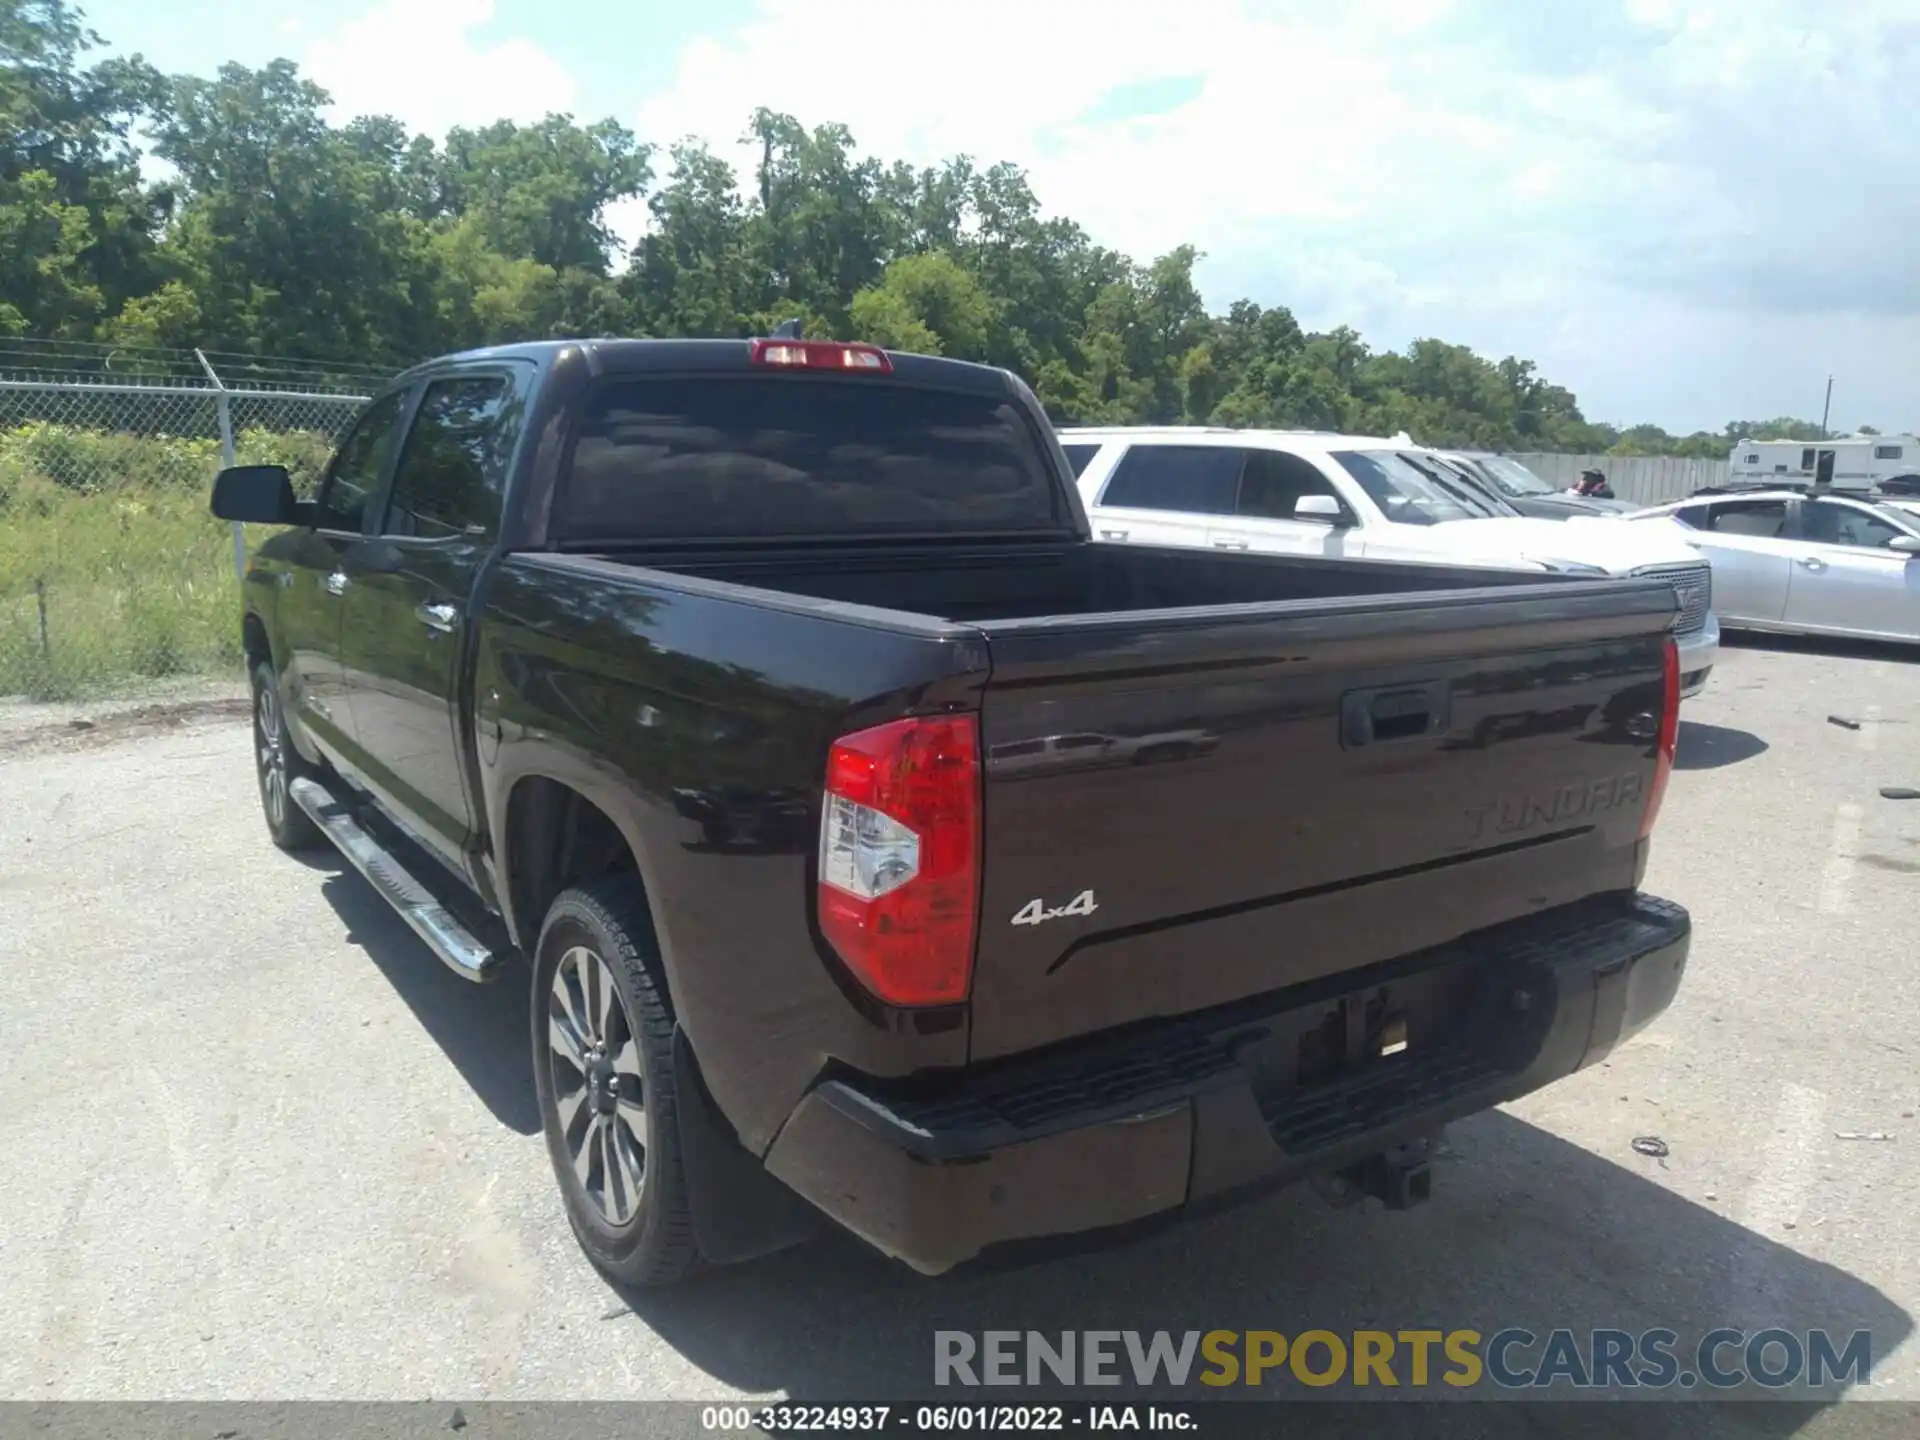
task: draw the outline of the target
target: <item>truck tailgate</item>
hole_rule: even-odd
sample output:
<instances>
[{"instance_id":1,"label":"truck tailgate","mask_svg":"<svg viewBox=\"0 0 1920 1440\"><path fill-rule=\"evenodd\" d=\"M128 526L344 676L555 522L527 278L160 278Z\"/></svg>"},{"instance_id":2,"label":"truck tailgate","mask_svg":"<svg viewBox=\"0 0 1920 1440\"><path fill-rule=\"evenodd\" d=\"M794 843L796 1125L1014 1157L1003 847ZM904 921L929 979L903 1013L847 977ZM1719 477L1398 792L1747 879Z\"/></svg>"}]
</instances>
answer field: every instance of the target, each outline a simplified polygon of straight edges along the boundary
<instances>
[{"instance_id":1,"label":"truck tailgate","mask_svg":"<svg viewBox=\"0 0 1920 1440\"><path fill-rule=\"evenodd\" d=\"M1659 582L1600 581L1274 605L985 623L993 669L981 710L985 776L982 906L972 1001L974 1059L1005 1055L1154 1016L1184 1013L1380 963L1512 918L1638 883L1643 809L1654 774L1673 591Z\"/></svg>"}]
</instances>

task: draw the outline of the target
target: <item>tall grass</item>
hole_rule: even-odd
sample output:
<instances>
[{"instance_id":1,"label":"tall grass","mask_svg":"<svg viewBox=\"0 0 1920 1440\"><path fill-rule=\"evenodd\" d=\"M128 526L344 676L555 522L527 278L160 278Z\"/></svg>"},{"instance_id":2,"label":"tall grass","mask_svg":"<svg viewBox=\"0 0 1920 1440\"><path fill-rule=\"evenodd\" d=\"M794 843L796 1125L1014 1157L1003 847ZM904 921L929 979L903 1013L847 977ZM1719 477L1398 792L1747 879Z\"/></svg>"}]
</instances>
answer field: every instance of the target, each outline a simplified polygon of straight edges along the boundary
<instances>
[{"instance_id":1,"label":"tall grass","mask_svg":"<svg viewBox=\"0 0 1920 1440\"><path fill-rule=\"evenodd\" d=\"M38 424L0 434L0 695L51 701L132 693L155 680L236 670L240 661L240 601L229 527L208 514L208 496L219 453L212 441L104 433ZM242 463L287 463L306 490L328 452L326 437L253 432L236 446ZM249 533L249 550L265 536Z\"/></svg>"}]
</instances>

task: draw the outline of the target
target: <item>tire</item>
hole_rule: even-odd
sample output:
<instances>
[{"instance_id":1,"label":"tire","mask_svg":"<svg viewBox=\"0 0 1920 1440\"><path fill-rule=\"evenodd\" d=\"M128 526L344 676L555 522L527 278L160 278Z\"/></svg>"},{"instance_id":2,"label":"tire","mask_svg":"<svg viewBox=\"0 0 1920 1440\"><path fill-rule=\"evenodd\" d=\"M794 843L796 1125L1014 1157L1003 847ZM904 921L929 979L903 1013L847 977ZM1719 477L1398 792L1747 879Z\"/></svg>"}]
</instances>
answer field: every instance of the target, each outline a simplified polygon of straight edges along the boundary
<instances>
[{"instance_id":1,"label":"tire","mask_svg":"<svg viewBox=\"0 0 1920 1440\"><path fill-rule=\"evenodd\" d=\"M633 876L615 876L561 893L547 913L533 957L532 1042L537 1096L547 1147L572 1230L589 1259L612 1280L629 1286L653 1289L693 1275L701 1263L679 1143L672 1050L674 1022L664 988L655 978L659 955L640 884Z\"/></svg>"},{"instance_id":2,"label":"tire","mask_svg":"<svg viewBox=\"0 0 1920 1440\"><path fill-rule=\"evenodd\" d=\"M288 788L292 780L309 776L314 772L293 746L280 702L277 679L270 660L260 660L251 671L252 701L252 730L257 781L267 830L276 846L290 852L313 850L327 842L324 834L310 816L293 801Z\"/></svg>"}]
</instances>

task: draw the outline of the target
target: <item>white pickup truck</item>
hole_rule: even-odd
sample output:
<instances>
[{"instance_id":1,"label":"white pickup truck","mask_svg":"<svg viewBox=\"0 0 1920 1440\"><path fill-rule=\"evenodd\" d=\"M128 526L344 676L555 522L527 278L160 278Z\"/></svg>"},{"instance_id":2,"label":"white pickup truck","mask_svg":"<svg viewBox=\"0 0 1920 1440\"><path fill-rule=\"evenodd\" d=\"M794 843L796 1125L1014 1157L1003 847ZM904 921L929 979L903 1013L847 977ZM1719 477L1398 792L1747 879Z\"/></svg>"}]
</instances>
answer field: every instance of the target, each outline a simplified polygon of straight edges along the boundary
<instances>
[{"instance_id":1,"label":"white pickup truck","mask_svg":"<svg viewBox=\"0 0 1920 1440\"><path fill-rule=\"evenodd\" d=\"M1558 521L1526 517L1500 499L1457 479L1404 436L1386 439L1313 432L1169 427L1062 428L1058 435L1075 472L1097 541L1291 554L1490 566L1597 575L1657 575L1672 580L1682 608L1676 625L1684 697L1700 693L1718 656L1719 626L1711 608L1711 565L1672 523L1623 525L1602 520Z\"/></svg>"}]
</instances>

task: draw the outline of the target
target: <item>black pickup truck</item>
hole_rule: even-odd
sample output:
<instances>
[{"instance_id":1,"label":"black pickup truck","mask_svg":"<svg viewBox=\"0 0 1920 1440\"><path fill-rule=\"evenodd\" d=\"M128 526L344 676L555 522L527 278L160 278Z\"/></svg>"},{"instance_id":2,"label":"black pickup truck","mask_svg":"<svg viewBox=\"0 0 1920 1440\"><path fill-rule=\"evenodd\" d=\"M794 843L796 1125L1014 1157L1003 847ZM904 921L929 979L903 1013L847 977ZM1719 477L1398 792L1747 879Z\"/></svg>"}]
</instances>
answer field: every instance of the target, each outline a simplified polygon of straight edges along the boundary
<instances>
[{"instance_id":1,"label":"black pickup truck","mask_svg":"<svg viewBox=\"0 0 1920 1440\"><path fill-rule=\"evenodd\" d=\"M259 786L271 838L284 848L333 843L450 967L481 982L524 955L534 993L531 1056L548 1147L572 1225L591 1259L617 1280L652 1285L794 1243L828 1218L929 1275L1019 1243L1107 1229L1303 1177L1405 1206L1427 1196L1425 1147L1441 1126L1590 1066L1670 1004L1690 945L1686 912L1638 892L1676 741L1675 594L1665 583L1095 544L1063 453L1031 391L1006 371L846 344L778 339L565 341L472 352L418 366L370 401L309 501L274 467L223 471L211 507L220 518L285 526L256 549L243 588Z\"/></svg>"}]
</instances>

